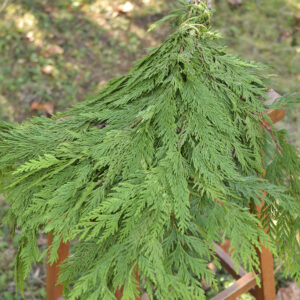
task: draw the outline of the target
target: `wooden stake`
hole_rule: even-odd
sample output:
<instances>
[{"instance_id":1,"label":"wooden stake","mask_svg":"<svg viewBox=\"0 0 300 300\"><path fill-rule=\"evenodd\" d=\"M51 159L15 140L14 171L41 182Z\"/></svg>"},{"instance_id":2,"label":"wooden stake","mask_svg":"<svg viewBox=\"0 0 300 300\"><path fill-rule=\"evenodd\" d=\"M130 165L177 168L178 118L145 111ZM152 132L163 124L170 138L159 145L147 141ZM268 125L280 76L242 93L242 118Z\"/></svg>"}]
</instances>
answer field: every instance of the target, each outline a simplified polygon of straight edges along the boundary
<instances>
[{"instance_id":1,"label":"wooden stake","mask_svg":"<svg viewBox=\"0 0 300 300\"><path fill-rule=\"evenodd\" d=\"M262 246L261 245L262 251L257 251L257 255L258 255L260 261L261 275L261 287L256 286L253 293L255 296L257 300L275 300L276 298L276 292L275 283L274 272L273 257L271 251Z\"/></svg>"},{"instance_id":2,"label":"wooden stake","mask_svg":"<svg viewBox=\"0 0 300 300\"><path fill-rule=\"evenodd\" d=\"M260 264L261 283L261 287L256 286L253 292L257 300L275 300L276 298L275 278L274 273L274 267L273 256L270 250L262 246L260 252L257 248L257 254L259 258ZM285 110L275 110L267 112L273 123L275 123L283 119L285 115ZM268 102L270 104L281 96L272 89L267 92L270 98ZM257 207L258 214L260 213L263 203L262 203L260 207ZM268 126L270 125L264 120L262 121ZM268 228L265 230L268 231Z\"/></svg>"},{"instance_id":3,"label":"wooden stake","mask_svg":"<svg viewBox=\"0 0 300 300\"><path fill-rule=\"evenodd\" d=\"M62 300L63 298L62 294L63 290L63 285L59 285L55 284L57 283L60 267L58 266L68 257L69 251L69 243L63 243L62 241L58 250L58 259L55 263L51 264L53 265L47 264L47 266L46 293L46 300ZM53 236L52 232L48 236L48 246L52 245Z\"/></svg>"},{"instance_id":4,"label":"wooden stake","mask_svg":"<svg viewBox=\"0 0 300 300\"><path fill-rule=\"evenodd\" d=\"M212 300L233 300L238 298L239 296L248 291L256 285L256 280L253 274L251 273L247 273L228 288L224 290L220 293L211 299Z\"/></svg>"}]
</instances>

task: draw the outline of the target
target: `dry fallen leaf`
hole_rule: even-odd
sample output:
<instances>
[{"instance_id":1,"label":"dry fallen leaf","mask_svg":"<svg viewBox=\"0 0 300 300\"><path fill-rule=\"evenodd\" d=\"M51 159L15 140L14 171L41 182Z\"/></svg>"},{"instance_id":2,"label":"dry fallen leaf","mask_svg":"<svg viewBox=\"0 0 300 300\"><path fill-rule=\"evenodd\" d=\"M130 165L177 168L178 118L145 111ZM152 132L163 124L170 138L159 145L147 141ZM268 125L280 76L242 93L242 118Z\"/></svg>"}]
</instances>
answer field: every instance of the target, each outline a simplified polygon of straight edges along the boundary
<instances>
[{"instance_id":1,"label":"dry fallen leaf","mask_svg":"<svg viewBox=\"0 0 300 300\"><path fill-rule=\"evenodd\" d=\"M50 14L51 13L53 12L53 8L51 6L47 5L46 5L45 9L44 9L46 13Z\"/></svg>"},{"instance_id":2,"label":"dry fallen leaf","mask_svg":"<svg viewBox=\"0 0 300 300\"><path fill-rule=\"evenodd\" d=\"M43 111L51 115L54 113L54 105L50 102L46 102L43 106Z\"/></svg>"},{"instance_id":3,"label":"dry fallen leaf","mask_svg":"<svg viewBox=\"0 0 300 300\"><path fill-rule=\"evenodd\" d=\"M35 101L35 102L32 103L30 107L32 111L33 110L42 110L43 106L43 105Z\"/></svg>"},{"instance_id":4,"label":"dry fallen leaf","mask_svg":"<svg viewBox=\"0 0 300 300\"><path fill-rule=\"evenodd\" d=\"M25 36L26 38L29 42L33 42L34 40L34 33L32 31L28 31L30 32L27 32Z\"/></svg>"},{"instance_id":5,"label":"dry fallen leaf","mask_svg":"<svg viewBox=\"0 0 300 300\"><path fill-rule=\"evenodd\" d=\"M41 110L42 111L46 114L51 115L54 113L54 106L51 102L47 102L43 104L41 103L39 103L35 101L35 102L32 103L30 107L33 111L37 110Z\"/></svg>"},{"instance_id":6,"label":"dry fallen leaf","mask_svg":"<svg viewBox=\"0 0 300 300\"><path fill-rule=\"evenodd\" d=\"M43 51L44 55L48 56L49 55L59 55L64 53L64 49L58 45L52 44L50 45L48 45Z\"/></svg>"},{"instance_id":7,"label":"dry fallen leaf","mask_svg":"<svg viewBox=\"0 0 300 300\"><path fill-rule=\"evenodd\" d=\"M45 66L42 70L42 72L45 74L52 74L52 73L54 69L55 68L51 65L49 65Z\"/></svg>"},{"instance_id":8,"label":"dry fallen leaf","mask_svg":"<svg viewBox=\"0 0 300 300\"><path fill-rule=\"evenodd\" d=\"M131 2L127 1L127 2L119 6L118 7L118 11L122 13L128 13L132 11L134 7L134 6Z\"/></svg>"}]
</instances>

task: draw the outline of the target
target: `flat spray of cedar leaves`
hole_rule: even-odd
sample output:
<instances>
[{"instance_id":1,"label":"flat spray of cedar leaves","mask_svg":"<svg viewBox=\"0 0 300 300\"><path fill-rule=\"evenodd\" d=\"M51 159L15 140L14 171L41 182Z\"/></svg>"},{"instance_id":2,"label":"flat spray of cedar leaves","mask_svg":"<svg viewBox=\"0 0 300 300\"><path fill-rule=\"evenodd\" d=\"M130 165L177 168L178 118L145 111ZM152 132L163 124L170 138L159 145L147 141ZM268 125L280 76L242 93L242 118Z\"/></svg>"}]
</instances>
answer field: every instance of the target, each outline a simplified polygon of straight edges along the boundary
<instances>
[{"instance_id":1,"label":"flat spray of cedar leaves","mask_svg":"<svg viewBox=\"0 0 300 300\"><path fill-rule=\"evenodd\" d=\"M32 264L43 257L37 246L38 232L53 233L55 237L50 250L50 262L55 262L60 241L77 240L59 279L66 285L66 299L113 300L116 287L124 286L124 300L132 300L139 290L135 277L138 268L141 283L152 299L167 300L205 299L200 282L203 278L209 285L215 285L214 274L206 266L215 256L213 242L221 242L225 237L231 240L232 256L236 264L241 263L248 272L258 269L256 249L261 243L282 258L287 272L300 282L299 227L299 158L294 147L286 142L286 132L272 128L272 134L261 126L260 121L268 107L262 100L266 95L267 88L257 75L258 67L227 54L225 48L219 44L219 36L210 29L210 13L204 4L184 4L165 19L176 19L179 27L162 44L136 63L129 73L111 81L99 93L64 113L49 119L39 116L21 124L1 123L0 146L1 189L11 207L6 219L12 228L21 228L18 254L16 258L16 278L20 288ZM264 205L260 219L249 211L249 207L259 205L263 199ZM290 97L282 97L277 106L286 101ZM269 235L264 232L264 228L269 228ZM74 286L68 291L69 284Z\"/></svg>"}]
</instances>

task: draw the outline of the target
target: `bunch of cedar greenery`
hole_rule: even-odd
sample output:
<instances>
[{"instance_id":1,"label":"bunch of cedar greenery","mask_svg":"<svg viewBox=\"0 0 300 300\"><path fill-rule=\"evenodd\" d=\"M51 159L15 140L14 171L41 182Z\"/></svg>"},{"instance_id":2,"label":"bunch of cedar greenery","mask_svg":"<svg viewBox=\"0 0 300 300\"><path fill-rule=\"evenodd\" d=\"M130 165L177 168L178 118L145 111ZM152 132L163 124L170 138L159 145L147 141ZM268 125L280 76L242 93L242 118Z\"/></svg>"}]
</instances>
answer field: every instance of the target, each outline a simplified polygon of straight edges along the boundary
<instances>
[{"instance_id":1,"label":"bunch of cedar greenery","mask_svg":"<svg viewBox=\"0 0 300 300\"><path fill-rule=\"evenodd\" d=\"M21 29L17 25L22 21L20 15L9 14L9 9L14 10L13 6L0 13L5 16L0 21L2 29L0 33L6 39L1 39L0 46L1 55L0 62L0 78L6 80L0 80L0 113L2 118L9 119L13 117L20 119L32 114L30 103L37 101L53 101L60 108L80 100L86 95L97 89L97 82L102 84L108 79L114 77L116 73L124 73L124 61L127 68L133 60L141 56L141 49L150 44L145 38L147 23L156 19L167 8L165 4L147 7L135 6L133 15L121 13L115 17L113 22L116 32L129 32L125 41L113 39L109 42L102 40L103 33L109 32L111 28L101 28L88 21L93 15L97 0L92 6L89 2L84 6L74 6L66 11L67 1L57 1L58 5L52 8L57 14L64 15L70 22L59 22L51 16L45 5L45 0L31 1L23 1L21 14L27 13L29 29ZM253 59L271 65L279 76L270 78L270 85L280 92L293 92L298 88L300 80L300 42L299 29L300 7L297 0L273 0L269 1L242 1L240 5L233 5L225 1L215 1L216 14L214 19L219 30L226 36L233 52L247 59ZM18 236L11 241L8 228L0 224L0 298L18 300L22 297L15 294L13 274L13 262ZM25 286L25 299L44 299L45 270L43 265L39 264L34 269ZM58 44L62 40L67 42L72 51L56 51L48 56L41 52L38 43L30 42L31 32L39 34L38 29L30 25L31 14L38 20L40 31L45 44ZM289 111L288 126L294 131L295 143L299 140L299 122L294 111ZM288 279L284 278L281 272L281 261L276 261L276 276L278 289L288 284ZM224 273L218 273L220 289L228 285L232 279ZM140 33L137 37L132 30L126 27L128 17L136 21ZM39 64L55 66L54 72L47 74L39 69ZM0 219L8 210L1 197ZM39 240L41 249L45 246L45 237L41 236ZM75 31L71 22L78 23L82 24ZM207 296L212 296L216 292L208 289ZM9 80L7 75L13 69L14 75ZM118 1L110 1L107 6L114 4L119 5ZM102 16L100 12L95 18L101 20ZM103 67L105 77L98 70ZM159 35L152 45L159 42ZM154 18L142 18L146 14ZM96 56L101 52L105 57ZM96 42L100 40L102 49ZM119 57L120 62L115 61L115 57ZM108 65L103 65L103 61L107 61ZM42 114L42 110L33 113ZM76 35L76 41L71 39ZM123 56L124 50L128 55ZM95 66L94 61L99 62Z\"/></svg>"}]
</instances>

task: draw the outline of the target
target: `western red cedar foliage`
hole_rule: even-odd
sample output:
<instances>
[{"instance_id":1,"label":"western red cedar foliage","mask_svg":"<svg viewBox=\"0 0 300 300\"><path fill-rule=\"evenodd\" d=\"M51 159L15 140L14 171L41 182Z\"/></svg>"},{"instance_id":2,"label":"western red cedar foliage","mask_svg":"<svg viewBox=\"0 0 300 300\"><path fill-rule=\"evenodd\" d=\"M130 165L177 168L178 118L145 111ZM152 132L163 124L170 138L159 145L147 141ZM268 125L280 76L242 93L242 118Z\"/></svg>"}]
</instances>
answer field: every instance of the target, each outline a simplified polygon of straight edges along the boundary
<instances>
[{"instance_id":1,"label":"western red cedar foliage","mask_svg":"<svg viewBox=\"0 0 300 300\"><path fill-rule=\"evenodd\" d=\"M299 208L300 176L299 157L295 148L286 141L287 131L263 128L260 122L270 107L261 100L267 97L267 88L260 75L260 67L253 63L243 61L229 54L221 44L219 35L210 28L211 16L204 3L183 5L161 21L169 19L177 23L177 28L162 44L136 63L129 73L111 81L97 95L50 119L40 117L18 124L1 123L0 145L1 188L11 208L6 218L12 229L20 227L21 233L16 263L16 278L20 288L33 263L45 256L37 247L38 232L53 232L54 238L50 251L50 264L56 260L60 241L77 240L59 279L66 285L67 299L115 300L114 291L124 284L124 300L131 300L138 291L135 273L138 265L141 281L152 299L205 299L200 280L204 278L209 285L215 285L214 273L206 267L215 256L213 242L222 242L225 237L231 240L233 258L236 264L241 263L249 272L258 269L256 249L262 244L284 260L286 272L300 282ZM296 100L288 95L279 99L272 107L280 107ZM265 202L260 218L250 212L249 207L259 205L261 201ZM74 285L68 292L68 284Z\"/></svg>"}]
</instances>

